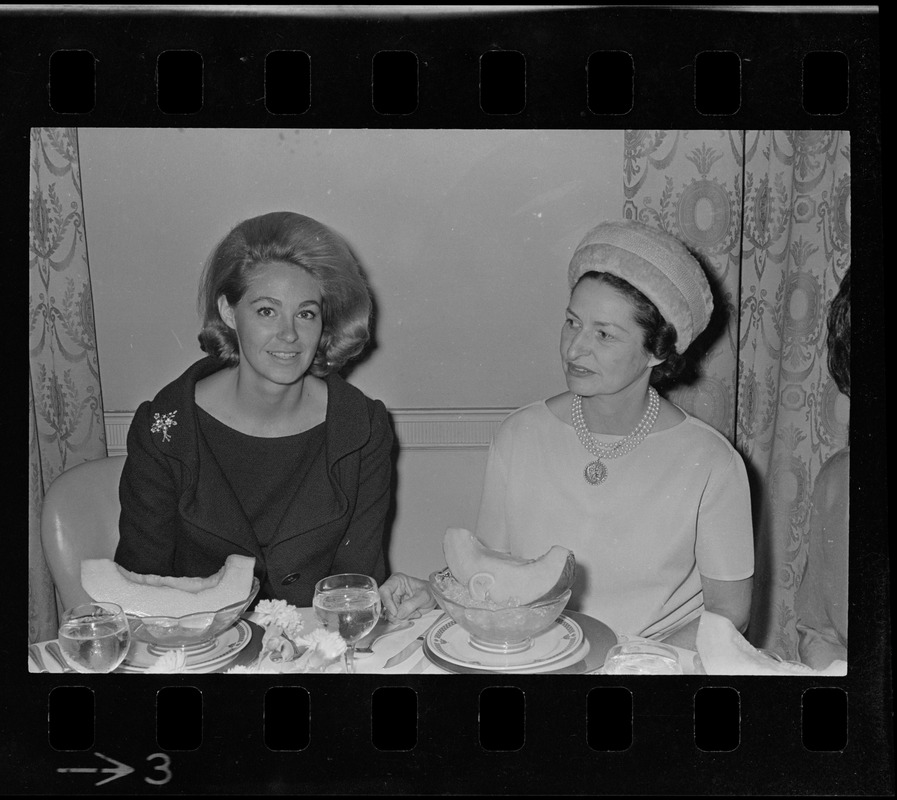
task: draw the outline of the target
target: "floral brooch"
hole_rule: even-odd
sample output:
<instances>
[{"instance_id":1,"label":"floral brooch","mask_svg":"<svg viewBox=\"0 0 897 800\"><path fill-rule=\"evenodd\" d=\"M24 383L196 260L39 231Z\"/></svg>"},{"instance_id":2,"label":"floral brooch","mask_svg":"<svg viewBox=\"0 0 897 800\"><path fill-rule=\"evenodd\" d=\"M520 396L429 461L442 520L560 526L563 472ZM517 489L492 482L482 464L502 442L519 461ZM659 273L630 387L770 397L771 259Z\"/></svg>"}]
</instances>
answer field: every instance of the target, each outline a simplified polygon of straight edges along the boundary
<instances>
[{"instance_id":1,"label":"floral brooch","mask_svg":"<svg viewBox=\"0 0 897 800\"><path fill-rule=\"evenodd\" d=\"M165 414L155 413L154 416L155 421L151 427L151 433L157 433L161 431L163 435L163 442L170 441L171 438L168 432L169 428L178 425L174 418L177 413L177 410Z\"/></svg>"}]
</instances>

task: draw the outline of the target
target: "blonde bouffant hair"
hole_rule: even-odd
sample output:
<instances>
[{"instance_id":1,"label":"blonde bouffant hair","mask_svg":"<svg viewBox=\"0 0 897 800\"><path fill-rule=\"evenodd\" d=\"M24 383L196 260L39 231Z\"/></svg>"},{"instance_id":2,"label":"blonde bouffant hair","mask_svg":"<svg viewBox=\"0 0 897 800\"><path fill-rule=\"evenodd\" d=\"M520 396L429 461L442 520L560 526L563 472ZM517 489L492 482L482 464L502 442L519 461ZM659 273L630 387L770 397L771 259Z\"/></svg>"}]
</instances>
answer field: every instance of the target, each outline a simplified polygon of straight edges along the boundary
<instances>
[{"instance_id":1,"label":"blonde bouffant hair","mask_svg":"<svg viewBox=\"0 0 897 800\"><path fill-rule=\"evenodd\" d=\"M322 335L317 352L309 371L318 378L337 372L350 360L362 352L369 340L372 303L370 291L362 271L348 245L339 234L312 218L291 212L272 212L243 221L234 227L213 250L202 272L198 302L203 327L198 337L203 351L228 366L236 366L240 359L237 335L220 316L218 301L222 295L232 307L243 297L253 276L259 268L272 263L288 263L304 270L317 280L322 292Z\"/></svg>"}]
</instances>

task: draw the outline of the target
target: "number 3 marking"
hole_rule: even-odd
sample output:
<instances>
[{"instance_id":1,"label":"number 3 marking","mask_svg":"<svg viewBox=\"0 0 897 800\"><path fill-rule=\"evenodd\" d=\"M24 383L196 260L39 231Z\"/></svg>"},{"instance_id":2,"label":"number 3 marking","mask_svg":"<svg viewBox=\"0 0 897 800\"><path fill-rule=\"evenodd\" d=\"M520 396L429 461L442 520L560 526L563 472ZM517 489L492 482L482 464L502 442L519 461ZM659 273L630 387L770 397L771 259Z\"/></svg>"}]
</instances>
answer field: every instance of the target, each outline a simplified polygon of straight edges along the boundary
<instances>
[{"instance_id":1,"label":"number 3 marking","mask_svg":"<svg viewBox=\"0 0 897 800\"><path fill-rule=\"evenodd\" d=\"M146 777L144 778L145 782L156 785L161 785L170 781L172 777L170 766L171 759L167 754L161 753L154 753L147 757L145 761L150 761L151 759L158 758L162 760L162 764L153 768L156 770L162 771L165 776L161 779L153 779Z\"/></svg>"}]
</instances>

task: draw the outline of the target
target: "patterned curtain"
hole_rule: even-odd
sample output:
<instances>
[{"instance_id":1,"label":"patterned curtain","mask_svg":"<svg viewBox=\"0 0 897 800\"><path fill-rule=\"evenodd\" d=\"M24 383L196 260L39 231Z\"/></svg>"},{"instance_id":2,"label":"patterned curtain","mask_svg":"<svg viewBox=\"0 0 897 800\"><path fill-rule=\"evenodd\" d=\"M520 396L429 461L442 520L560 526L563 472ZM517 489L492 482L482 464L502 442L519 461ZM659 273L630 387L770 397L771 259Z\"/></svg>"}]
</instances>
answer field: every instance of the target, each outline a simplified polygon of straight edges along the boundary
<instances>
[{"instance_id":1,"label":"patterned curtain","mask_svg":"<svg viewBox=\"0 0 897 800\"><path fill-rule=\"evenodd\" d=\"M55 638L57 625L54 589L40 544L40 507L45 490L57 476L71 466L107 455L86 240L84 226L77 134L73 128L43 128L31 130L29 343L30 349L29 524L29 641Z\"/></svg>"},{"instance_id":2,"label":"patterned curtain","mask_svg":"<svg viewBox=\"0 0 897 800\"><path fill-rule=\"evenodd\" d=\"M757 495L755 600L752 612L751 641L793 659L798 651L793 598L806 560L810 502L815 476L828 456L847 445L849 401L838 389L827 370L826 321L828 306L850 261L850 145L848 132L828 131L749 131L745 162L745 207L741 313L738 442L741 450L761 479L764 490Z\"/></svg>"},{"instance_id":3,"label":"patterned curtain","mask_svg":"<svg viewBox=\"0 0 897 800\"><path fill-rule=\"evenodd\" d=\"M773 649L789 659L797 656L793 600L806 555L809 503L814 477L828 455L846 445L849 405L827 373L825 340L827 307L849 262L850 149L846 131L662 131L630 130L624 134L624 214L668 231L683 240L706 265L719 304L707 332L695 342L696 372L668 394L671 399L727 436L744 456L750 478L754 511L756 566L752 615L748 637L755 645Z\"/></svg>"},{"instance_id":4,"label":"patterned curtain","mask_svg":"<svg viewBox=\"0 0 897 800\"><path fill-rule=\"evenodd\" d=\"M696 362L695 371L667 393L668 397L690 413L716 428L734 442L736 399L739 279L741 227L740 211L743 138L741 131L642 131L625 131L624 190L624 218L639 220L669 232L684 242L703 263L714 290L715 309L707 329L692 346Z\"/></svg>"}]
</instances>

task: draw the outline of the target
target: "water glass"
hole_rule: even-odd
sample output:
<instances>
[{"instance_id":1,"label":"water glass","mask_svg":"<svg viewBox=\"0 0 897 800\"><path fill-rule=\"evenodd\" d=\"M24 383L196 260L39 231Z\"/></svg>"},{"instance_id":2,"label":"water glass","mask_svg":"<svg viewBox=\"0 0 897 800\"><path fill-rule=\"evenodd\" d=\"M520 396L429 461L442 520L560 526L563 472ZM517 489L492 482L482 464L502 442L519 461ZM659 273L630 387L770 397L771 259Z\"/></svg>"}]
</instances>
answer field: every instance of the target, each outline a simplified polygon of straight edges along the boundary
<instances>
[{"instance_id":1,"label":"water glass","mask_svg":"<svg viewBox=\"0 0 897 800\"><path fill-rule=\"evenodd\" d=\"M338 631L346 643L345 661L347 674L355 673L354 660L355 643L373 629L380 615L381 605L377 583L371 576L349 573L330 576L321 580L316 584L313 605L316 617L329 630Z\"/></svg>"},{"instance_id":2,"label":"water glass","mask_svg":"<svg viewBox=\"0 0 897 800\"><path fill-rule=\"evenodd\" d=\"M63 655L72 668L81 673L109 673L118 667L126 657L131 641L130 627L123 609L117 604L105 602L95 602L77 606L64 612L58 634L58 642Z\"/></svg>"}]
</instances>

